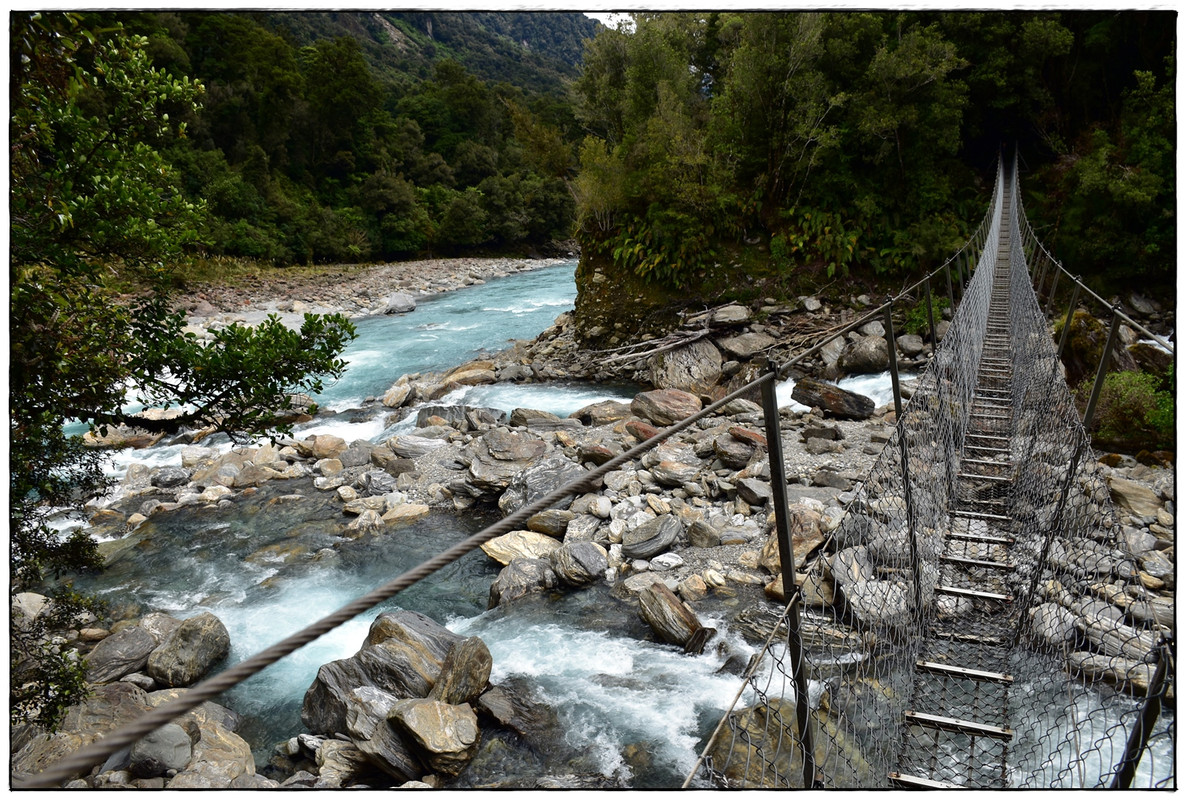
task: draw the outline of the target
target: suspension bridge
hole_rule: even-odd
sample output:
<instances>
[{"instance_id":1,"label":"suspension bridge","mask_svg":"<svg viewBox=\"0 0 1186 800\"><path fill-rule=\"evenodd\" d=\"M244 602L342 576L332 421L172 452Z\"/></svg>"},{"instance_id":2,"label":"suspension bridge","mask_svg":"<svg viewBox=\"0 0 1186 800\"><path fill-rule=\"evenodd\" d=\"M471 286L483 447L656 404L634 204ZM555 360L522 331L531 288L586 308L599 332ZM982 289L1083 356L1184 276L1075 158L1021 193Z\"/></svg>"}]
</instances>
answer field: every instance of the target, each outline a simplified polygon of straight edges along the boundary
<instances>
[{"instance_id":1,"label":"suspension bridge","mask_svg":"<svg viewBox=\"0 0 1186 800\"><path fill-rule=\"evenodd\" d=\"M1026 260L1035 243L1021 211L1015 172L1002 163L993 204L980 233L983 247L952 324L893 435L833 538L831 551L803 568L805 581L831 580L839 596L834 603L806 609L803 594L791 598L774 636L748 676L753 703L726 716L701 758L699 777L720 786L983 788L1127 786L1161 701L1171 655L1165 631L1135 621L1099 600L1100 596L1144 597L1135 562L1120 540L1117 517L1062 372L1056 348L1035 294ZM1097 388L1107 367L1110 338L1097 377ZM1111 672L1084 669L1103 662ZM1104 686L1102 672L1117 681Z\"/></svg>"},{"instance_id":2,"label":"suspension bridge","mask_svg":"<svg viewBox=\"0 0 1186 800\"><path fill-rule=\"evenodd\" d=\"M1015 166L1001 162L991 205L976 233L947 263L878 308L761 377L382 586L32 776L15 776L14 788L53 787L94 765L505 532L522 528L529 517L599 483L602 477L741 397L761 392L769 449L771 486L787 604L769 626L768 641L752 659L737 699L709 738L684 786L824 788L934 787L996 788L1128 786L1151 736L1155 731L1174 669L1169 630L1149 614L1135 614L1145 594L1078 411L1060 370L1061 341L1056 349L1037 297L1031 266L1040 261L1036 284L1041 288L1047 270L1062 271L1037 240L1021 208ZM923 288L934 332L931 281L945 279L952 302L959 285L959 309L908 405L903 408L893 363L897 427L828 542L801 564L794 561L775 385L791 367L883 312L891 344L894 304ZM1085 416L1092 416L1120 317L1117 310ZM799 587L834 586L833 597ZM1081 288L1077 281L1068 320Z\"/></svg>"}]
</instances>

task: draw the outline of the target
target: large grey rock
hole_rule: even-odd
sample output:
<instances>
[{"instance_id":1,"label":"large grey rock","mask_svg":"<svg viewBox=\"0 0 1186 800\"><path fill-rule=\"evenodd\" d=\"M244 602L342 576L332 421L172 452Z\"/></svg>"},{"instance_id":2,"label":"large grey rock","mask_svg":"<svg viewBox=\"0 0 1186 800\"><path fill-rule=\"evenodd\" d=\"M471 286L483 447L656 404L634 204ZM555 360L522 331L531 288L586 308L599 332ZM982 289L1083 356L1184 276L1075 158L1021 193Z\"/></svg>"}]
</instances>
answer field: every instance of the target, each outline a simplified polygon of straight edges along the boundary
<instances>
[{"instance_id":1,"label":"large grey rock","mask_svg":"<svg viewBox=\"0 0 1186 800\"><path fill-rule=\"evenodd\" d=\"M255 773L254 761L250 747L244 739L220 724L213 722L199 726L199 737L193 748L193 753L189 765L168 782L166 789L228 789L237 780Z\"/></svg>"},{"instance_id":2,"label":"large grey rock","mask_svg":"<svg viewBox=\"0 0 1186 800\"><path fill-rule=\"evenodd\" d=\"M463 452L470 460L468 482L481 491L498 492L505 490L515 476L541 458L547 449L546 443L536 435L526 432L511 432L500 427L487 432L466 447Z\"/></svg>"},{"instance_id":3,"label":"large grey rock","mask_svg":"<svg viewBox=\"0 0 1186 800\"><path fill-rule=\"evenodd\" d=\"M1121 507L1128 510L1137 516L1155 516L1161 507L1161 500L1146 486L1138 482L1112 475L1108 480L1113 500Z\"/></svg>"},{"instance_id":4,"label":"large grey rock","mask_svg":"<svg viewBox=\"0 0 1186 800\"><path fill-rule=\"evenodd\" d=\"M100 641L87 657L86 680L92 683L108 683L118 680L124 676L142 670L147 663L150 655L158 646L158 642L149 631L138 625L122 630Z\"/></svg>"},{"instance_id":5,"label":"large grey rock","mask_svg":"<svg viewBox=\"0 0 1186 800\"><path fill-rule=\"evenodd\" d=\"M170 488L184 485L190 481L190 471L181 467L161 467L152 475L152 485L161 488Z\"/></svg>"},{"instance_id":6,"label":"large grey rock","mask_svg":"<svg viewBox=\"0 0 1186 800\"><path fill-rule=\"evenodd\" d=\"M613 423L630 417L632 413L629 404L610 400L591 404L571 413L570 417L580 420L584 425L596 427Z\"/></svg>"},{"instance_id":7,"label":"large grey rock","mask_svg":"<svg viewBox=\"0 0 1186 800\"><path fill-rule=\"evenodd\" d=\"M216 616L207 611L182 622L159 647L150 654L147 663L147 674L163 686L171 687L188 686L202 677L229 652L230 638L226 628Z\"/></svg>"},{"instance_id":8,"label":"large grey rock","mask_svg":"<svg viewBox=\"0 0 1186 800\"><path fill-rule=\"evenodd\" d=\"M889 368L889 354L888 345L883 335L876 336L865 336L852 343L846 350L837 363L840 370L847 374L871 374L883 372Z\"/></svg>"},{"instance_id":9,"label":"large grey rock","mask_svg":"<svg viewBox=\"0 0 1186 800\"><path fill-rule=\"evenodd\" d=\"M443 440L411 435L397 435L387 440L386 444L393 452L398 457L413 459L426 454L446 444Z\"/></svg>"},{"instance_id":10,"label":"large grey rock","mask_svg":"<svg viewBox=\"0 0 1186 800\"><path fill-rule=\"evenodd\" d=\"M527 525L529 530L548 535L563 540L569 524L577 515L572 511L563 509L546 509L528 518Z\"/></svg>"},{"instance_id":11,"label":"large grey rock","mask_svg":"<svg viewBox=\"0 0 1186 800\"><path fill-rule=\"evenodd\" d=\"M503 569L492 583L489 591L488 608L493 608L504 605L529 594L550 590L558 586L558 578L549 561L542 559L519 558L513 560Z\"/></svg>"},{"instance_id":12,"label":"large grey rock","mask_svg":"<svg viewBox=\"0 0 1186 800\"><path fill-rule=\"evenodd\" d=\"M649 469L656 482L663 486L672 487L679 487L695 478L700 470L699 464L684 463L673 460L664 460L652 465Z\"/></svg>"},{"instance_id":13,"label":"large grey rock","mask_svg":"<svg viewBox=\"0 0 1186 800\"><path fill-rule=\"evenodd\" d=\"M675 542L682 530L681 522L672 514L664 514L624 534L622 542L622 553L626 558L647 559L667 551Z\"/></svg>"},{"instance_id":14,"label":"large grey rock","mask_svg":"<svg viewBox=\"0 0 1186 800\"><path fill-rule=\"evenodd\" d=\"M366 643L354 656L322 665L304 698L301 716L305 728L316 733L331 734L346 731L350 692L360 687L376 687L398 698L425 697L430 692L446 655L454 643L462 638L424 615L409 611L383 613L372 623Z\"/></svg>"},{"instance_id":15,"label":"large grey rock","mask_svg":"<svg viewBox=\"0 0 1186 800\"><path fill-rule=\"evenodd\" d=\"M563 455L556 453L525 468L514 475L509 481L504 492L499 498L498 506L505 516L550 494L561 487L586 475L584 467L571 461ZM556 508L565 509L575 497L575 492L552 505ZM587 487L580 492L588 491Z\"/></svg>"},{"instance_id":16,"label":"large grey rock","mask_svg":"<svg viewBox=\"0 0 1186 800\"><path fill-rule=\"evenodd\" d=\"M554 537L532 531L513 531L482 544L481 549L491 558L506 566L516 559L547 559L562 543Z\"/></svg>"},{"instance_id":17,"label":"large grey rock","mask_svg":"<svg viewBox=\"0 0 1186 800\"><path fill-rule=\"evenodd\" d=\"M743 478L737 484L738 496L751 505L762 505L768 502L773 496L772 489L768 482L754 478Z\"/></svg>"},{"instance_id":18,"label":"large grey rock","mask_svg":"<svg viewBox=\"0 0 1186 800\"><path fill-rule=\"evenodd\" d=\"M492 657L485 643L479 637L469 637L453 645L446 656L435 684L427 698L454 705L473 703L487 687L492 666Z\"/></svg>"},{"instance_id":19,"label":"large grey rock","mask_svg":"<svg viewBox=\"0 0 1186 800\"><path fill-rule=\"evenodd\" d=\"M55 732L38 734L18 748L10 755L10 769L12 778L40 773L63 758L92 743L110 732L131 722L150 710L144 691L125 681L93 686L91 694L85 701L70 708ZM100 765L101 760L75 770L70 777L78 778L89 773L92 767Z\"/></svg>"},{"instance_id":20,"label":"large grey rock","mask_svg":"<svg viewBox=\"0 0 1186 800\"><path fill-rule=\"evenodd\" d=\"M753 457L756 450L755 446L726 433L715 438L712 444L713 452L725 466L734 469L743 469Z\"/></svg>"},{"instance_id":21,"label":"large grey rock","mask_svg":"<svg viewBox=\"0 0 1186 800\"><path fill-rule=\"evenodd\" d=\"M402 736L388 722L388 716L394 706L401 698L373 686L361 686L352 690L346 697L345 731L353 743L368 759L372 764L402 782L419 777L424 771L422 765Z\"/></svg>"},{"instance_id":22,"label":"large grey rock","mask_svg":"<svg viewBox=\"0 0 1186 800\"><path fill-rule=\"evenodd\" d=\"M572 418L561 418L550 412L540 410L521 408L517 408L512 411L508 424L512 427L521 427L536 431L579 430L584 426L580 420Z\"/></svg>"},{"instance_id":23,"label":"large grey rock","mask_svg":"<svg viewBox=\"0 0 1186 800\"><path fill-rule=\"evenodd\" d=\"M388 315L395 314L404 314L415 310L416 304L414 297L407 293L401 292L397 292L390 295L386 301L383 313Z\"/></svg>"},{"instance_id":24,"label":"large grey rock","mask_svg":"<svg viewBox=\"0 0 1186 800\"><path fill-rule=\"evenodd\" d=\"M563 733L557 731L558 723L557 713L552 707L534 701L530 695L528 687L523 679L512 677L503 683L492 687L479 698L475 711L494 720L497 724L518 734L534 747L544 746L554 751L563 739Z\"/></svg>"},{"instance_id":25,"label":"large grey rock","mask_svg":"<svg viewBox=\"0 0 1186 800\"><path fill-rule=\"evenodd\" d=\"M654 583L639 593L639 614L661 640L681 646L690 652L701 652L707 639L707 631L701 623L693 610L662 583Z\"/></svg>"},{"instance_id":26,"label":"large grey rock","mask_svg":"<svg viewBox=\"0 0 1186 800\"><path fill-rule=\"evenodd\" d=\"M459 774L476 752L480 741L480 733L477 716L469 705L454 705L426 699L411 699L396 702L389 715L389 721L407 735L417 754L432 771L452 776Z\"/></svg>"},{"instance_id":27,"label":"large grey rock","mask_svg":"<svg viewBox=\"0 0 1186 800\"><path fill-rule=\"evenodd\" d=\"M584 586L595 582L603 578L608 567L608 557L603 547L590 541L566 541L561 547L551 553L550 561L556 574L563 583L573 586Z\"/></svg>"},{"instance_id":28,"label":"large grey rock","mask_svg":"<svg viewBox=\"0 0 1186 800\"><path fill-rule=\"evenodd\" d=\"M841 418L860 420L869 418L875 410L875 404L870 398L809 377L802 377L795 385L792 391L792 398L806 406L822 409L828 415Z\"/></svg>"},{"instance_id":29,"label":"large grey rock","mask_svg":"<svg viewBox=\"0 0 1186 800\"><path fill-rule=\"evenodd\" d=\"M699 395L706 394L721 381L722 356L717 347L708 339L702 339L671 351L652 356L648 363L651 375L651 383L661 389L677 389Z\"/></svg>"},{"instance_id":30,"label":"large grey rock","mask_svg":"<svg viewBox=\"0 0 1186 800\"><path fill-rule=\"evenodd\" d=\"M634 414L660 427L665 427L701 411L702 404L698 397L682 390L674 389L659 389L638 394L631 402L631 408Z\"/></svg>"},{"instance_id":31,"label":"large grey rock","mask_svg":"<svg viewBox=\"0 0 1186 800\"><path fill-rule=\"evenodd\" d=\"M131 748L128 770L136 778L149 778L162 776L171 770L180 771L186 768L190 761L193 753L193 745L187 732L177 724L169 723L148 734L136 742Z\"/></svg>"},{"instance_id":32,"label":"large grey rock","mask_svg":"<svg viewBox=\"0 0 1186 800\"><path fill-rule=\"evenodd\" d=\"M348 447L337 456L344 468L349 468L363 466L369 464L371 460L371 454L375 447L374 445L366 441L360 440L351 443Z\"/></svg>"},{"instance_id":33,"label":"large grey rock","mask_svg":"<svg viewBox=\"0 0 1186 800\"><path fill-rule=\"evenodd\" d=\"M923 352L925 348L925 344L921 336L914 334L904 334L896 338L898 348L905 356L913 358Z\"/></svg>"},{"instance_id":34,"label":"large grey rock","mask_svg":"<svg viewBox=\"0 0 1186 800\"><path fill-rule=\"evenodd\" d=\"M749 360L759 353L776 344L776 339L764 333L748 332L738 335L718 340L718 344L722 351L732 358L741 361Z\"/></svg>"}]
</instances>

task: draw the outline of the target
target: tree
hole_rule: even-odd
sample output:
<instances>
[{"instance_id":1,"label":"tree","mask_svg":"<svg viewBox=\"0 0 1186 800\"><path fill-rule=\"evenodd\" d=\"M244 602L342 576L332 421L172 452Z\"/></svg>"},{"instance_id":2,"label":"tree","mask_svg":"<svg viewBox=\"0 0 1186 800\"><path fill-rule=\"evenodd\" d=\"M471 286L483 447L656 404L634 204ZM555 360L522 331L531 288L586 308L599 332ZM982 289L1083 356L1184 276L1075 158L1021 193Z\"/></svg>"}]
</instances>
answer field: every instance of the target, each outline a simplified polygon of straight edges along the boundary
<instances>
[{"instance_id":1,"label":"tree","mask_svg":"<svg viewBox=\"0 0 1186 800\"><path fill-rule=\"evenodd\" d=\"M170 310L171 267L197 239L203 207L184 198L173 171L157 149L186 134L167 108L195 109L203 87L191 80L175 78L150 66L144 37L127 35L122 29L87 30L76 13L15 13L11 18L10 213L10 512L12 588L18 592L38 585L43 576L98 567L96 544L82 531L62 538L45 523L52 507L74 507L104 489L101 455L65 433L63 425L74 418L100 426L127 423L149 428L209 422L233 434L261 432L281 424L290 392L319 390L319 374L339 375L345 366L338 356L354 332L342 316L307 317L301 331L288 331L274 319L254 330L231 325L207 345L182 332L183 316ZM13 711L50 727L80 691L79 668L36 633L13 628ZM175 420L153 423L124 413L128 392L160 407L183 409ZM136 300L123 302L116 290L135 289ZM62 598L60 608L78 607Z\"/></svg>"}]
</instances>

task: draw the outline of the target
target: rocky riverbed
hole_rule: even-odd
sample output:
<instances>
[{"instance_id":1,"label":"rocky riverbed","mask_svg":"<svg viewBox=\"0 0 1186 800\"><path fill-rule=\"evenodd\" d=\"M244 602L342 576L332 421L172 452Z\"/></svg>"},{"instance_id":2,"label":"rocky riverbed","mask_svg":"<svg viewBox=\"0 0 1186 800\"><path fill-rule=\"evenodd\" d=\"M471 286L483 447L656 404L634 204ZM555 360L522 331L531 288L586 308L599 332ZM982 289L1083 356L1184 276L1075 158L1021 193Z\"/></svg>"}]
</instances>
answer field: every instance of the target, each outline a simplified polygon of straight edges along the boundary
<instances>
[{"instance_id":1,"label":"rocky riverbed","mask_svg":"<svg viewBox=\"0 0 1186 800\"><path fill-rule=\"evenodd\" d=\"M321 435L214 455L199 446L183 451L180 467L130 467L112 505L90 509L107 558L121 557L147 518L186 507L219 508L241 496L283 484L285 502L327 497L340 511L331 531L338 541L390 537L408 522L433 513L485 508L509 515L757 376L767 356L786 357L780 342L853 319L857 312L804 297L797 303L721 307L688 319L683 333L636 348L596 354L583 351L568 314L537 339L445 372L396 376L387 394L368 403L394 420L415 416L415 429L377 443ZM488 605L512 608L521 598L608 583L625 612L644 618L655 638L694 652L712 638L697 610L718 596L743 591L780 600L784 594L772 532L769 474L760 406L740 398L633 462L610 472L593 486L482 547L502 568L490 588ZM235 714L210 702L163 730L156 751L134 751L75 777L73 786L250 788L410 785L448 786L488 744L512 736L540 742L554 736L554 719L521 685L489 685L489 654L480 640L464 639L419 616L381 615L355 656L325 665L308 691L302 717L308 733L278 744L269 764L257 764L235 731ZM186 622L151 613L121 620L82 619L58 643L86 656L95 694L52 735L32 727L14 730L12 772L30 773L202 678L225 652L216 621ZM861 419L840 419L822 409L781 414L798 562L830 563L845 506L893 431L893 406L882 406ZM1043 595L1048 605L1068 610L1101 600L1127 621L1171 625L1175 588L1173 471L1110 454L1098 466L1117 505L1123 540L1139 564L1142 595L1111 591L1105 574L1094 598ZM534 382L573 378L633 380L655 387L626 402L598 403L564 418L526 408L512 411L434 404L456 387L505 381ZM393 298L393 278L376 272L369 287L338 288L333 296L257 294L238 307L212 293L193 299L194 325L253 319L254 309L298 314L302 308L383 314ZM881 370L885 337L874 322L803 367L832 374ZM508 262L486 266L457 262L436 277L418 276L399 287L410 293L451 286L548 262ZM899 357L924 365L930 352L927 341L898 338ZM809 599L826 605L836 589L833 571L825 568ZM38 596L24 595L13 605L14 620L34 617L45 609ZM1110 662L1090 666L1121 685L1138 679ZM298 560L327 557L292 547L269 557ZM1074 638L1075 620L1054 609L1049 612ZM565 785L565 776L545 776L539 785Z\"/></svg>"}]
</instances>

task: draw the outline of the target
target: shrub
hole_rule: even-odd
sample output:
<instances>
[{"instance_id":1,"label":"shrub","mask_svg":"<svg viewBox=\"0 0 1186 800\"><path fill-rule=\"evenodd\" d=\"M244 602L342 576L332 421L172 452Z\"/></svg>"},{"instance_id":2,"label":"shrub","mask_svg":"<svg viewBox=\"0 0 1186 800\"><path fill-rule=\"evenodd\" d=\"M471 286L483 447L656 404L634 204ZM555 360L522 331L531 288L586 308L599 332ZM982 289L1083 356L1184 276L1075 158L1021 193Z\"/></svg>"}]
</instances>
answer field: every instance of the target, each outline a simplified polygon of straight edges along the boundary
<instances>
[{"instance_id":1,"label":"shrub","mask_svg":"<svg viewBox=\"0 0 1186 800\"><path fill-rule=\"evenodd\" d=\"M1092 428L1097 439L1110 445L1127 449L1156 448L1172 448L1174 443L1174 398L1171 392L1160 389L1163 378L1150 373L1137 371L1119 371L1107 374L1100 392ZM1085 405L1091 389L1091 382L1084 382L1076 392L1081 405ZM1172 364L1167 372L1172 386Z\"/></svg>"}]
</instances>

